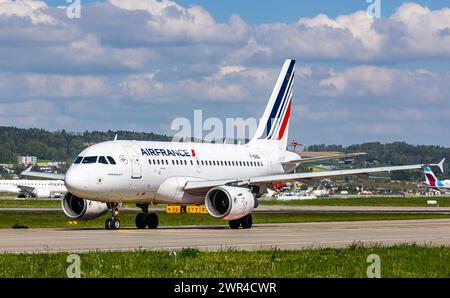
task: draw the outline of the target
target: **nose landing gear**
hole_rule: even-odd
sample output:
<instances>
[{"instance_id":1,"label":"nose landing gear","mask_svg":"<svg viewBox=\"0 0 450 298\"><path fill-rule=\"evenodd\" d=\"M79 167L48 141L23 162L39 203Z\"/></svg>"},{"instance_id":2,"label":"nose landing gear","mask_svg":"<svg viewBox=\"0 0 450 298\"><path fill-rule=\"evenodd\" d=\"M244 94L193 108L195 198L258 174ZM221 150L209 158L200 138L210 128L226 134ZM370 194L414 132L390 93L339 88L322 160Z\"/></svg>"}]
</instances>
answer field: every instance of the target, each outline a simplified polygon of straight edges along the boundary
<instances>
[{"instance_id":1,"label":"nose landing gear","mask_svg":"<svg viewBox=\"0 0 450 298\"><path fill-rule=\"evenodd\" d=\"M158 217L156 213L148 213L148 204L136 204L136 206L141 208L142 209L142 213L137 214L135 220L136 227L139 229L144 229L147 227L150 229L156 229L159 223L159 221Z\"/></svg>"},{"instance_id":2,"label":"nose landing gear","mask_svg":"<svg viewBox=\"0 0 450 298\"><path fill-rule=\"evenodd\" d=\"M120 222L118 218L119 212L119 204L117 203L111 203L111 215L112 213L111 219L107 219L105 222L105 228L108 230L116 230L120 229Z\"/></svg>"}]
</instances>

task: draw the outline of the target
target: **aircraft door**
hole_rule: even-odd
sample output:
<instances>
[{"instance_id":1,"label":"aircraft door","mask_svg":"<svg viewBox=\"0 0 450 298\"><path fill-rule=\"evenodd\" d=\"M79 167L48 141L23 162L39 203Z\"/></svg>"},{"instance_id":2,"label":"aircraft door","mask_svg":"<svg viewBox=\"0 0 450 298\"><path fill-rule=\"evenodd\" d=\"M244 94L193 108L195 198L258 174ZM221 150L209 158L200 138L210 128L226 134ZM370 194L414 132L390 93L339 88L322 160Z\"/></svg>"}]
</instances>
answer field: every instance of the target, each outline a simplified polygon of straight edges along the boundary
<instances>
[{"instance_id":1,"label":"aircraft door","mask_svg":"<svg viewBox=\"0 0 450 298\"><path fill-rule=\"evenodd\" d=\"M197 171L197 173L201 173L202 171L202 170L199 158L197 157L195 157L195 162L194 160Z\"/></svg>"},{"instance_id":2,"label":"aircraft door","mask_svg":"<svg viewBox=\"0 0 450 298\"><path fill-rule=\"evenodd\" d=\"M131 178L134 179L141 179L142 177L142 173L141 164L139 156L131 146L125 146L124 148L129 158L131 166L132 171Z\"/></svg>"}]
</instances>

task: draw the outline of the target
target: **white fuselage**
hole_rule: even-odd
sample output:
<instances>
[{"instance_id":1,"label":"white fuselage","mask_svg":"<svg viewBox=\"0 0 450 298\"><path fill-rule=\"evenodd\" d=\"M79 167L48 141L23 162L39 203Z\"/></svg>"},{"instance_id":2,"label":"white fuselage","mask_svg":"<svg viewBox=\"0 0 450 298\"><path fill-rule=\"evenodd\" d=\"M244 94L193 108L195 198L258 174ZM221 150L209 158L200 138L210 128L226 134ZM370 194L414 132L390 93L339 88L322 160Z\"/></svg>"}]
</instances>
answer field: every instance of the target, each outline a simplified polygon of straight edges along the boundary
<instances>
[{"instance_id":1,"label":"white fuselage","mask_svg":"<svg viewBox=\"0 0 450 298\"><path fill-rule=\"evenodd\" d=\"M53 193L65 193L67 190L62 180L27 180L17 179L15 180L0 180L0 192L19 193L28 193L35 196L41 197L40 193L43 194L42 197L48 196Z\"/></svg>"},{"instance_id":2,"label":"white fuselage","mask_svg":"<svg viewBox=\"0 0 450 298\"><path fill-rule=\"evenodd\" d=\"M185 183L190 180L209 180L244 179L254 177L286 173L292 170L293 166L286 168L280 162L292 159L299 159L297 154L270 146L218 144L166 142L125 141L111 141L97 144L90 147L81 152L79 157L69 169L66 174L65 183L68 190L79 197L91 200L105 202L188 203L203 203L204 195L193 195L177 192L184 187Z\"/></svg>"}]
</instances>

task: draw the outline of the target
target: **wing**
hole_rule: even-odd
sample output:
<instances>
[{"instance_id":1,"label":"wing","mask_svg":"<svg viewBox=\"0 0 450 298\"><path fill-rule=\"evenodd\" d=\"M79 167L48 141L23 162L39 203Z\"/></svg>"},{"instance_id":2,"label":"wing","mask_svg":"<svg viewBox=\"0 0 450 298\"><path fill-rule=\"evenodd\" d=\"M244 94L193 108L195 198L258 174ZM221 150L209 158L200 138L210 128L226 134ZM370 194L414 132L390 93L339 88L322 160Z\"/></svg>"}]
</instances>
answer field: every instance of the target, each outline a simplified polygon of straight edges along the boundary
<instances>
[{"instance_id":1,"label":"wing","mask_svg":"<svg viewBox=\"0 0 450 298\"><path fill-rule=\"evenodd\" d=\"M55 180L64 180L65 176L65 174L48 173L40 172L35 172L31 171L32 166L22 172L20 175L25 176L34 177L45 178Z\"/></svg>"},{"instance_id":2,"label":"wing","mask_svg":"<svg viewBox=\"0 0 450 298\"><path fill-rule=\"evenodd\" d=\"M374 173L398 171L420 169L425 165L419 164L417 165L394 166L388 167L366 168L358 169L314 172L290 174L284 174L256 177L247 179L214 180L188 181L184 188L188 193L200 195L201 194L206 194L207 191L217 186L226 185L244 186L253 185L257 186L260 185L265 185L278 182L300 181L305 182L312 179L319 179L346 176L365 176L369 174Z\"/></svg>"},{"instance_id":3,"label":"wing","mask_svg":"<svg viewBox=\"0 0 450 298\"><path fill-rule=\"evenodd\" d=\"M354 157L364 155L366 155L366 153L346 153L344 154L336 154L328 155L313 157L307 157L299 159L286 161L287 162L283 162L283 164L299 164L312 162L325 160L338 159L343 158Z\"/></svg>"},{"instance_id":4,"label":"wing","mask_svg":"<svg viewBox=\"0 0 450 298\"><path fill-rule=\"evenodd\" d=\"M396 166L386 167L368 168L345 170L326 171L320 172L312 172L304 173L275 175L258 177L252 178L249 180L249 184L262 184L276 182L285 182L302 180L307 179L316 179L329 178L343 176L355 176L365 175L373 173L387 172L409 170L420 169L425 165L419 164L417 165Z\"/></svg>"}]
</instances>

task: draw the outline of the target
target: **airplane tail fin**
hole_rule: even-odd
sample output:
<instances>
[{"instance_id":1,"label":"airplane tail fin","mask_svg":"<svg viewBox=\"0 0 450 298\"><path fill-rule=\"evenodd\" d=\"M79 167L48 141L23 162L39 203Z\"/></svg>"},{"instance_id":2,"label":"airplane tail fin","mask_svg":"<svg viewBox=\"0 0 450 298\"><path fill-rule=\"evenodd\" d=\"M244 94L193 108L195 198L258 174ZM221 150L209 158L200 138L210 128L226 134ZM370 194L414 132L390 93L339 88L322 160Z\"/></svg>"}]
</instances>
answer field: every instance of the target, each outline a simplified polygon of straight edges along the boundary
<instances>
[{"instance_id":1,"label":"airplane tail fin","mask_svg":"<svg viewBox=\"0 0 450 298\"><path fill-rule=\"evenodd\" d=\"M249 144L253 144L257 143L262 144L277 144L279 149L286 149L292 101L292 95L295 70L295 60L289 59L285 61L268 103L267 105L256 132Z\"/></svg>"},{"instance_id":2,"label":"airplane tail fin","mask_svg":"<svg viewBox=\"0 0 450 298\"><path fill-rule=\"evenodd\" d=\"M424 173L426 181L426 184L433 187L438 187L440 183L439 179L435 176L434 172L432 171L430 167L429 168L428 166L424 168Z\"/></svg>"}]
</instances>

